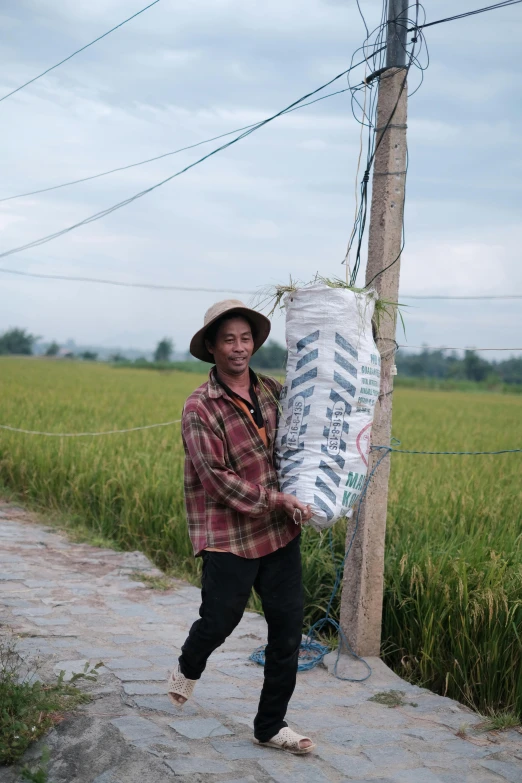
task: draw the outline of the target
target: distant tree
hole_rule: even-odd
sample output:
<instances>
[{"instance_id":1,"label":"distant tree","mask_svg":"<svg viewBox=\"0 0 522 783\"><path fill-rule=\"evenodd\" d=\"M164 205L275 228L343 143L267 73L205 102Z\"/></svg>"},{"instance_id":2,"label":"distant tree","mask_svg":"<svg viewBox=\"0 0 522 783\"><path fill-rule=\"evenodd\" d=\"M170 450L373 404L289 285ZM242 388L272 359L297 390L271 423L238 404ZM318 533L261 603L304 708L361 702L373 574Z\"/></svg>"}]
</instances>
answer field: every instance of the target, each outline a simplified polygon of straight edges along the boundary
<instances>
[{"instance_id":1,"label":"distant tree","mask_svg":"<svg viewBox=\"0 0 522 783\"><path fill-rule=\"evenodd\" d=\"M109 358L110 361L116 363L125 361L125 357L123 355L119 353L114 353L116 354L112 354Z\"/></svg>"},{"instance_id":2,"label":"distant tree","mask_svg":"<svg viewBox=\"0 0 522 783\"><path fill-rule=\"evenodd\" d=\"M80 358L87 361L96 361L98 356L97 352L85 351L80 354Z\"/></svg>"},{"instance_id":3,"label":"distant tree","mask_svg":"<svg viewBox=\"0 0 522 783\"><path fill-rule=\"evenodd\" d=\"M45 354L47 356L55 356L59 353L60 348L59 344L55 341L53 341L49 346L46 351Z\"/></svg>"},{"instance_id":4,"label":"distant tree","mask_svg":"<svg viewBox=\"0 0 522 783\"><path fill-rule=\"evenodd\" d=\"M464 361L459 358L457 353L453 350L452 354L446 355L446 376L443 376L454 380L461 380L465 378Z\"/></svg>"},{"instance_id":5,"label":"distant tree","mask_svg":"<svg viewBox=\"0 0 522 783\"><path fill-rule=\"evenodd\" d=\"M522 384L522 358L514 357L503 361L490 363L480 356L473 350L466 351L464 357L460 358L456 352L448 353L425 349L419 354L407 354L400 352L396 355L396 363L400 376L438 378L456 380L468 380L476 382Z\"/></svg>"},{"instance_id":6,"label":"distant tree","mask_svg":"<svg viewBox=\"0 0 522 783\"><path fill-rule=\"evenodd\" d=\"M270 340L256 352L252 358L252 366L260 369L281 370L285 369L287 350L275 340Z\"/></svg>"},{"instance_id":7,"label":"distant tree","mask_svg":"<svg viewBox=\"0 0 522 783\"><path fill-rule=\"evenodd\" d=\"M395 356L395 361L400 375L417 377L445 378L449 377L453 378L464 377L462 369L462 361L454 354L449 355L443 351L437 350L431 351L427 349L423 349L421 353L415 354L407 354L400 352Z\"/></svg>"},{"instance_id":8,"label":"distant tree","mask_svg":"<svg viewBox=\"0 0 522 783\"><path fill-rule=\"evenodd\" d=\"M12 328L0 336L0 354L27 355L32 355L34 344L38 338L37 336L30 334L24 329Z\"/></svg>"},{"instance_id":9,"label":"distant tree","mask_svg":"<svg viewBox=\"0 0 522 783\"><path fill-rule=\"evenodd\" d=\"M479 357L475 351L470 350L466 350L464 358L464 370L466 378L473 381L484 381L491 371L491 365L486 361Z\"/></svg>"},{"instance_id":10,"label":"distant tree","mask_svg":"<svg viewBox=\"0 0 522 783\"><path fill-rule=\"evenodd\" d=\"M522 357L512 357L508 359L494 364L493 367L503 381L509 384L522 384Z\"/></svg>"},{"instance_id":11,"label":"distant tree","mask_svg":"<svg viewBox=\"0 0 522 783\"><path fill-rule=\"evenodd\" d=\"M173 343L171 339L166 337L158 342L154 355L154 361L159 362L166 362L170 361L170 358L174 348Z\"/></svg>"}]
</instances>

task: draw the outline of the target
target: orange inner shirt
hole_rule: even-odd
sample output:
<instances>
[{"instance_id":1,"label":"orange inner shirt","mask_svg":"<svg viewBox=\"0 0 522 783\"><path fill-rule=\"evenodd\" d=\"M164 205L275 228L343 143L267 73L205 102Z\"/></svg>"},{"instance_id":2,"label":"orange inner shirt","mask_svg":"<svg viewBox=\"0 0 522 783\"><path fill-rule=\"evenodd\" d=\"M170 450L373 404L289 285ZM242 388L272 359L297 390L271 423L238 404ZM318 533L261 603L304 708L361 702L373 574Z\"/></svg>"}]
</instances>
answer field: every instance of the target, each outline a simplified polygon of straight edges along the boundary
<instances>
[{"instance_id":1,"label":"orange inner shirt","mask_svg":"<svg viewBox=\"0 0 522 783\"><path fill-rule=\"evenodd\" d=\"M256 424L250 409L248 405L241 399L235 396L232 400L234 404L245 412L256 427L261 438L265 446L268 447L268 441L265 427L258 428Z\"/></svg>"}]
</instances>

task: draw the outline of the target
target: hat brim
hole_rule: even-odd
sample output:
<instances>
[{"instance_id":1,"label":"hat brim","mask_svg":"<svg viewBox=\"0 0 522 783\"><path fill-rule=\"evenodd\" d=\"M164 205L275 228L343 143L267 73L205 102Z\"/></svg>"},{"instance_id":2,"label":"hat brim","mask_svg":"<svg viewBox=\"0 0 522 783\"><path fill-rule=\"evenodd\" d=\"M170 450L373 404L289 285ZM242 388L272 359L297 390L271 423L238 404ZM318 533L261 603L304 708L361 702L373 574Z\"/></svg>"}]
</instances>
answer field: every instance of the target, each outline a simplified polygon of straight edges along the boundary
<instances>
[{"instance_id":1,"label":"hat brim","mask_svg":"<svg viewBox=\"0 0 522 783\"><path fill-rule=\"evenodd\" d=\"M209 328L218 320L224 317L230 317L236 315L243 316L253 324L255 331L253 354L262 346L269 336L271 328L271 322L267 317L257 311L244 307L233 307L220 313L196 333L191 340L189 349L192 356L205 362L212 363L216 363L213 355L207 350L205 342L205 336Z\"/></svg>"}]
</instances>

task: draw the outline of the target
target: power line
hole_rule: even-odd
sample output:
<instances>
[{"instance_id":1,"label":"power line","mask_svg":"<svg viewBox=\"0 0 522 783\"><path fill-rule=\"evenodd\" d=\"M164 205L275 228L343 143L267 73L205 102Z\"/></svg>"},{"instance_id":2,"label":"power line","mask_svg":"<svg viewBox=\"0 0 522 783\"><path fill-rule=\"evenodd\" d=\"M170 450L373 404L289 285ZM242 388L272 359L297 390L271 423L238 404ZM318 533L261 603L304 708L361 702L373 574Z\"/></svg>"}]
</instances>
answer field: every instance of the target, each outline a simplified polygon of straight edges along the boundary
<instances>
[{"instance_id":1,"label":"power line","mask_svg":"<svg viewBox=\"0 0 522 783\"><path fill-rule=\"evenodd\" d=\"M35 195L47 192L82 183L153 162L197 147L220 139L233 134L256 127L260 123L254 123L230 131L166 153L147 159L137 162L71 181L7 197L0 198L0 203L29 196ZM349 91L350 88L344 88L290 109L283 114L290 113L297 110L342 93Z\"/></svg>"},{"instance_id":2,"label":"power line","mask_svg":"<svg viewBox=\"0 0 522 783\"><path fill-rule=\"evenodd\" d=\"M61 65L107 36L144 12L159 2L161 0L154 0L154 1L117 25L106 32L89 43L74 52L59 62L0 98L0 102L3 101L24 88L33 83Z\"/></svg>"},{"instance_id":3,"label":"power line","mask_svg":"<svg viewBox=\"0 0 522 783\"><path fill-rule=\"evenodd\" d=\"M132 282L95 277L38 273L5 268L0 268L0 273L4 273L33 278L102 284L125 287L157 290L211 293L231 293L247 295L256 295L260 291L240 289L174 285L144 282ZM471 296L415 295L401 294L400 299L445 300L515 300L522 299L522 294Z\"/></svg>"},{"instance_id":4,"label":"power line","mask_svg":"<svg viewBox=\"0 0 522 783\"><path fill-rule=\"evenodd\" d=\"M0 272L13 274L21 276L56 280L60 280L80 282L87 282L117 286L158 290L175 290L191 292L247 294L252 295L258 292L253 291L231 289L229 288L209 288L149 283L129 282L90 277L60 275L26 272L18 270L0 268Z\"/></svg>"},{"instance_id":5,"label":"power line","mask_svg":"<svg viewBox=\"0 0 522 783\"><path fill-rule=\"evenodd\" d=\"M515 348L517 347L509 348L504 347L496 348L479 348L471 347L465 348L459 347L437 346L432 346L424 345L420 346L408 345L398 345L397 348L404 348L425 350L438 351L454 350L461 351L522 351L522 348Z\"/></svg>"},{"instance_id":6,"label":"power line","mask_svg":"<svg viewBox=\"0 0 522 783\"><path fill-rule=\"evenodd\" d=\"M334 77L324 84L299 99L275 114L255 125L230 141L213 150L194 162L168 177L128 198L61 230L28 243L0 253L1 258L44 244L68 233L78 228L96 221L130 204L169 182L173 179L185 173L214 155L226 149L280 116L286 113L296 106L332 84L362 63L357 63Z\"/></svg>"},{"instance_id":7,"label":"power line","mask_svg":"<svg viewBox=\"0 0 522 783\"><path fill-rule=\"evenodd\" d=\"M522 0L506 0L503 2L497 3L489 6L437 20L432 22L424 23L420 25L408 28L408 32L415 32L424 28L448 22L465 18L483 13L489 11L494 10L518 4L522 2Z\"/></svg>"},{"instance_id":8,"label":"power line","mask_svg":"<svg viewBox=\"0 0 522 783\"><path fill-rule=\"evenodd\" d=\"M362 21L365 28L367 39L366 37L366 41L368 39L370 35L365 16L361 8L359 0L356 0L358 11Z\"/></svg>"},{"instance_id":9,"label":"power line","mask_svg":"<svg viewBox=\"0 0 522 783\"><path fill-rule=\"evenodd\" d=\"M421 300L495 300L522 299L522 294L502 295L482 295L460 296L429 295L417 295L401 294L400 298L416 299Z\"/></svg>"}]
</instances>

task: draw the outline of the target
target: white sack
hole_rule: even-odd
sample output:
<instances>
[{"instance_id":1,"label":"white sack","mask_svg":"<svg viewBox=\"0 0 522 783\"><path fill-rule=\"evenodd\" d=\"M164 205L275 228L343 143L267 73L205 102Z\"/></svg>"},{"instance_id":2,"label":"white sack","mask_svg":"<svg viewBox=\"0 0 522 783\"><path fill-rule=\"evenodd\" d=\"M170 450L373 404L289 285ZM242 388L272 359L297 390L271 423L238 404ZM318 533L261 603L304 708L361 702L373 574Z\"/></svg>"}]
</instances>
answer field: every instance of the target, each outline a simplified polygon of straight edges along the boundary
<instances>
[{"instance_id":1,"label":"white sack","mask_svg":"<svg viewBox=\"0 0 522 783\"><path fill-rule=\"evenodd\" d=\"M375 292L360 294L341 288L333 288L321 283L289 293L284 300L286 311L286 339L288 354L285 383L281 395L281 409L276 442L276 461L281 492L293 494L301 501L312 506L314 512L311 524L317 530L326 529L347 514L359 497L367 472L371 427L380 384L380 356L373 338L371 321L375 305Z\"/></svg>"}]
</instances>

